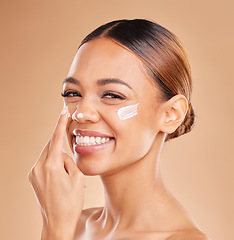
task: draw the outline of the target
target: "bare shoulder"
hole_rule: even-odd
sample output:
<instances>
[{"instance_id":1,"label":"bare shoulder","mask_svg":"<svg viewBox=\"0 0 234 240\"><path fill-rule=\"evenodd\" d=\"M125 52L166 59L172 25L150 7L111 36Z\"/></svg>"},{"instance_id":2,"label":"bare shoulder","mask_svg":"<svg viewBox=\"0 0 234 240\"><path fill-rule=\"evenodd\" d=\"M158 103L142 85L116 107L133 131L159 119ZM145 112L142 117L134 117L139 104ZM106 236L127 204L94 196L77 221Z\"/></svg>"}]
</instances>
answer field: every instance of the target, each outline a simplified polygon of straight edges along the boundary
<instances>
[{"instance_id":1,"label":"bare shoulder","mask_svg":"<svg viewBox=\"0 0 234 240\"><path fill-rule=\"evenodd\" d=\"M211 240L211 239L207 237L204 233L197 229L193 230L177 232L171 236L171 237L167 239L169 240Z\"/></svg>"}]
</instances>

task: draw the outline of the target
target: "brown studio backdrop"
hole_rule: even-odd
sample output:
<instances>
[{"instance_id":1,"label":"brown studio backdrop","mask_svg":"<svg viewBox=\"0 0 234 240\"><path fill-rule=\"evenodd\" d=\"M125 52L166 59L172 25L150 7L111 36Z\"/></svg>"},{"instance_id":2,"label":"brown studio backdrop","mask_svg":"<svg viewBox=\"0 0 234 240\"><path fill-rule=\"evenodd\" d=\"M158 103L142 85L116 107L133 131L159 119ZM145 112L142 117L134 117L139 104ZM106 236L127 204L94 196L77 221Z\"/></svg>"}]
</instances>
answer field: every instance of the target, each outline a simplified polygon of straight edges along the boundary
<instances>
[{"instance_id":1,"label":"brown studio backdrop","mask_svg":"<svg viewBox=\"0 0 234 240\"><path fill-rule=\"evenodd\" d=\"M109 0L93 1L66 0L62 1L0 1L0 17L1 31L0 46L1 50L0 67L1 91L1 172L0 176L1 188L1 214L0 231L1 239L40 239L41 217L31 188L27 180L27 174L37 158L44 145L51 135L58 116L62 108L61 89L61 82L65 78L78 45L82 38L94 28L108 21L121 18L147 18L156 21L174 32L183 42L188 54L192 68L194 82L193 101L197 114L197 124L192 133L165 144L162 156L164 178L169 188L196 220L201 228L205 232L215 240L221 239L230 240L234 238L233 232L230 226L234 224L233 163L233 130L234 113L233 90L234 86L233 75L233 50L234 34L233 30L234 14L234 4L230 1L199 0L195 1L179 0L175 1L139 0ZM102 206L104 201L102 187L98 177L88 177L87 183L85 207Z\"/></svg>"}]
</instances>

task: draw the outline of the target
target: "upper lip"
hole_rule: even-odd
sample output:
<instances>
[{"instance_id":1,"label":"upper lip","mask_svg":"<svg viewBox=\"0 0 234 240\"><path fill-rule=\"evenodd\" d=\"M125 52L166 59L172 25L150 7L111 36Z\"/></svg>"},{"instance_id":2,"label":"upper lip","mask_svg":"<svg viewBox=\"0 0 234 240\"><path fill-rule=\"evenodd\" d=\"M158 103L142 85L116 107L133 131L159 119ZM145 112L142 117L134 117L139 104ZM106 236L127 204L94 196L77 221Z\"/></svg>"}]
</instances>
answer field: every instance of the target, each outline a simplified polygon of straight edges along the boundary
<instances>
[{"instance_id":1,"label":"upper lip","mask_svg":"<svg viewBox=\"0 0 234 240\"><path fill-rule=\"evenodd\" d=\"M75 129L74 131L73 129L73 134L76 136L87 136L91 137L91 136L95 137L110 138L114 138L110 136L99 132L89 130L85 130Z\"/></svg>"}]
</instances>

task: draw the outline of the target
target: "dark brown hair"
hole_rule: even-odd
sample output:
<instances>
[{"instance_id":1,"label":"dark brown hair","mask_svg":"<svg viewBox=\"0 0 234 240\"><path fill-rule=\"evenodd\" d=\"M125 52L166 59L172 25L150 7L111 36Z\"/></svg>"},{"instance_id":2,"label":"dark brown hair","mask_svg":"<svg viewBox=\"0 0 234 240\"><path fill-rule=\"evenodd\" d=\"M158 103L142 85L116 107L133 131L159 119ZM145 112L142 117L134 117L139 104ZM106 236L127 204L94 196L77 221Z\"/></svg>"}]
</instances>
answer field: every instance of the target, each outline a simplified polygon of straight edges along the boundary
<instances>
[{"instance_id":1,"label":"dark brown hair","mask_svg":"<svg viewBox=\"0 0 234 240\"><path fill-rule=\"evenodd\" d=\"M188 111L182 124L172 133L167 135L166 141L177 137L191 131L195 121L195 114L191 102L192 83L190 66L189 65L186 54L178 38L172 33L158 24L144 19L136 19L132 20L119 20L113 21L99 27L85 37L80 46L95 38L104 37L108 38L128 49L139 57L143 63L149 75L155 82L162 92L162 99L167 100L178 94L182 94L187 98L189 105Z\"/></svg>"}]
</instances>

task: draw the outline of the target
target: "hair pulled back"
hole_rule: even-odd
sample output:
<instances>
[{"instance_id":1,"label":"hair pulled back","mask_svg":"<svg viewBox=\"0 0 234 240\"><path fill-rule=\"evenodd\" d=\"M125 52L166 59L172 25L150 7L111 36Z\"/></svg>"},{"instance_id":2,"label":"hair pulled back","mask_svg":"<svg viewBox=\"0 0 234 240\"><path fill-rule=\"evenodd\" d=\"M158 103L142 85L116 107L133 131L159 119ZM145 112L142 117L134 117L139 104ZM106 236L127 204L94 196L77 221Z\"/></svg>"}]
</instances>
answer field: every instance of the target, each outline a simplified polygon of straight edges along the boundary
<instances>
[{"instance_id":1,"label":"hair pulled back","mask_svg":"<svg viewBox=\"0 0 234 240\"><path fill-rule=\"evenodd\" d=\"M190 66L188 62L186 54L178 38L172 33L158 24L144 19L135 19L133 20L119 20L113 21L99 27L85 37L80 46L95 38L103 37L111 39L129 50L139 57L147 71L149 77L153 79L161 91L162 95L162 99L166 101L178 94L182 94L187 98L189 106L187 113L183 122L173 133L168 134L165 141L178 137L186 133L190 132L195 122L195 114L191 102L192 83Z\"/></svg>"}]
</instances>

